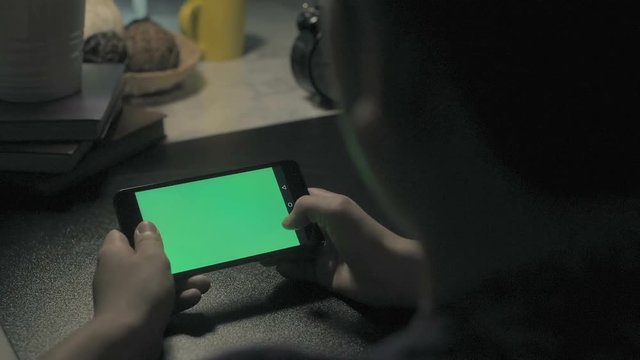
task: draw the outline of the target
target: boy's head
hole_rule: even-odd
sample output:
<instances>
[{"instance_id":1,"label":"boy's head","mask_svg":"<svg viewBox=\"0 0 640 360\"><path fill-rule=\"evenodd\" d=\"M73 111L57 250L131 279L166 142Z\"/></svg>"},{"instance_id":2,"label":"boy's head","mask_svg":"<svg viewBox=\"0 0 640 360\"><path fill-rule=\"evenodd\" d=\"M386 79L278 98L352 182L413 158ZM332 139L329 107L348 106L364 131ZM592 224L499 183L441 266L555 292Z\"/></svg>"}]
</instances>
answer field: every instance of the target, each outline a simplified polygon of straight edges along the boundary
<instances>
[{"instance_id":1,"label":"boy's head","mask_svg":"<svg viewBox=\"0 0 640 360\"><path fill-rule=\"evenodd\" d=\"M431 210L415 200L430 201L439 194L445 198L453 183L475 182L474 170L459 169L475 157L532 191L554 196L608 193L629 194L640 185L640 134L634 125L640 121L640 28L632 2L532 1L491 0L482 2L442 0L438 1L343 0L333 2L330 17L329 36L346 114L345 134L364 175L389 204L421 216Z\"/></svg>"}]
</instances>

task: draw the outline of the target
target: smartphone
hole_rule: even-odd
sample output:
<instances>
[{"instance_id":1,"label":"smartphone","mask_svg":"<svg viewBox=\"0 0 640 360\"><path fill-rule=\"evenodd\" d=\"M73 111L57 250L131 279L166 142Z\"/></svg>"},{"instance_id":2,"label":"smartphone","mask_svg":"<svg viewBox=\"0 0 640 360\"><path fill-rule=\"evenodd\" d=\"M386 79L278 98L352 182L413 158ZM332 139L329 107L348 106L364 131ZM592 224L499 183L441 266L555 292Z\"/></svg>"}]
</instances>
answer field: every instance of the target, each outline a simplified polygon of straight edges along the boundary
<instances>
[{"instance_id":1,"label":"smartphone","mask_svg":"<svg viewBox=\"0 0 640 360\"><path fill-rule=\"evenodd\" d=\"M170 261L173 275L177 277L192 275L300 251L303 245L323 242L318 227L312 226L295 231L283 229L281 222L293 208L295 201L308 192L298 165L291 160L274 163L229 171L210 175L130 188L119 191L115 196L114 203L121 230L127 235L132 245L135 228L141 221L151 221L156 225L162 236L165 251Z\"/></svg>"}]
</instances>

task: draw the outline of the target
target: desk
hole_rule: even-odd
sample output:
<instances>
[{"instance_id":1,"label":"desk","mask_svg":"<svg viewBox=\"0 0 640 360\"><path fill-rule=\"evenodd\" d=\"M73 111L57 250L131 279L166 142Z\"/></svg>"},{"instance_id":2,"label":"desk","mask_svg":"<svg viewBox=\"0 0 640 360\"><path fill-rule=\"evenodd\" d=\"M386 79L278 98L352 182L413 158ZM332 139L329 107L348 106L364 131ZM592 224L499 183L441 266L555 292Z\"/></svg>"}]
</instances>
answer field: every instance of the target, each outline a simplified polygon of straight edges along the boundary
<instances>
[{"instance_id":1,"label":"desk","mask_svg":"<svg viewBox=\"0 0 640 360\"><path fill-rule=\"evenodd\" d=\"M350 195L375 217L382 219L379 209L373 204L348 157L339 135L336 118L332 116L158 146L112 169L106 180L77 188L76 192L46 203L33 203L19 197L4 199L0 205L0 322L21 359L31 359L89 320L92 314L91 283L98 249L105 234L118 225L110 199L119 188L155 181L161 181L289 158L298 161L310 186L320 186ZM287 344L326 355L351 357L362 352L366 347L405 323L410 315L402 312L376 311L344 301L315 286L292 283L281 278L275 271L255 263L208 274L212 281L212 289L195 308L174 318L168 330L165 345L165 358L199 359L241 346L272 344Z\"/></svg>"},{"instance_id":2,"label":"desk","mask_svg":"<svg viewBox=\"0 0 640 360\"><path fill-rule=\"evenodd\" d=\"M224 62L201 61L194 72L172 91L133 99L133 102L167 114L165 121L167 141L173 142L288 122L298 119L312 118L335 113L317 107L308 99L308 95L296 84L290 66L290 52L297 34L296 19L301 10L302 0L247 0L246 11L245 54L240 58ZM155 0L149 2L151 18L173 32L178 32L177 14L183 2L174 0ZM130 0L118 0L117 4L122 11L126 23L134 18Z\"/></svg>"}]
</instances>

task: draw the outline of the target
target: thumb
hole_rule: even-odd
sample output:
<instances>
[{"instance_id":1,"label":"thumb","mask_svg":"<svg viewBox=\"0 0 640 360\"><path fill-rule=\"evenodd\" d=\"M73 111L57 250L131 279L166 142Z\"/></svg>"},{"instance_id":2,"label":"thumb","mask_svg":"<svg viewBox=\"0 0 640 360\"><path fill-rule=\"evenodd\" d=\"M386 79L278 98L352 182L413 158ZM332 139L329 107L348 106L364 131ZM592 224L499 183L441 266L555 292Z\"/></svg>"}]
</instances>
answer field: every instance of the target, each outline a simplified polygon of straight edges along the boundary
<instances>
[{"instance_id":1,"label":"thumb","mask_svg":"<svg viewBox=\"0 0 640 360\"><path fill-rule=\"evenodd\" d=\"M295 203L294 207L290 214L283 220L282 224L284 228L292 230L296 229L300 229L304 227L310 223L309 214L312 210L314 206L315 201L314 196L309 195L305 195L297 199Z\"/></svg>"},{"instance_id":2,"label":"thumb","mask_svg":"<svg viewBox=\"0 0 640 360\"><path fill-rule=\"evenodd\" d=\"M139 223L134 233L135 251L138 253L150 253L160 251L158 252L163 252L163 245L161 237L157 228L153 223L146 221Z\"/></svg>"},{"instance_id":3,"label":"thumb","mask_svg":"<svg viewBox=\"0 0 640 360\"><path fill-rule=\"evenodd\" d=\"M300 197L296 202L292 211L283 221L282 225L288 229L300 229L311 223L317 223L322 229L326 228L327 222L344 219L345 215L352 213L354 209L362 211L351 199L343 195L331 193L327 191L319 191L314 188L311 194Z\"/></svg>"},{"instance_id":4,"label":"thumb","mask_svg":"<svg viewBox=\"0 0 640 360\"><path fill-rule=\"evenodd\" d=\"M310 195L304 195L297 200L292 211L283 221L282 225L288 229L300 229L311 223L317 223L321 228L325 225L327 218L345 211L352 201L345 196L331 193L325 190L314 189L310 189Z\"/></svg>"}]
</instances>

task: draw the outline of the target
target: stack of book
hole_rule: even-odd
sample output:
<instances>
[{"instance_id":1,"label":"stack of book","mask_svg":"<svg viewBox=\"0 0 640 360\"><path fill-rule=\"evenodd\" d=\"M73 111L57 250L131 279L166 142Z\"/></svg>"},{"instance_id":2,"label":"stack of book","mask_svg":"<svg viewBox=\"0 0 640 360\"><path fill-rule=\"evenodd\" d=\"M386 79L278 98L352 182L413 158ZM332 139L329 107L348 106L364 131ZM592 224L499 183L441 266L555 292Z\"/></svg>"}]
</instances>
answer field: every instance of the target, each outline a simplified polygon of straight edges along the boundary
<instances>
[{"instance_id":1,"label":"stack of book","mask_svg":"<svg viewBox=\"0 0 640 360\"><path fill-rule=\"evenodd\" d=\"M124 65L118 64L83 64L82 90L77 94L57 100L39 103L13 103L0 101L0 186L24 187L45 194L52 194L68 188L94 174L106 169L164 139L163 114L146 110L142 108L123 105L122 97Z\"/></svg>"}]
</instances>

